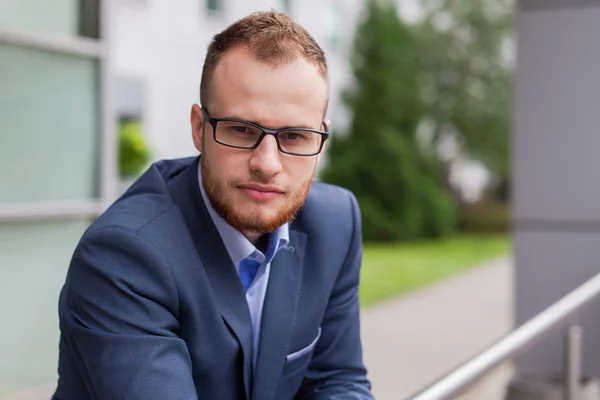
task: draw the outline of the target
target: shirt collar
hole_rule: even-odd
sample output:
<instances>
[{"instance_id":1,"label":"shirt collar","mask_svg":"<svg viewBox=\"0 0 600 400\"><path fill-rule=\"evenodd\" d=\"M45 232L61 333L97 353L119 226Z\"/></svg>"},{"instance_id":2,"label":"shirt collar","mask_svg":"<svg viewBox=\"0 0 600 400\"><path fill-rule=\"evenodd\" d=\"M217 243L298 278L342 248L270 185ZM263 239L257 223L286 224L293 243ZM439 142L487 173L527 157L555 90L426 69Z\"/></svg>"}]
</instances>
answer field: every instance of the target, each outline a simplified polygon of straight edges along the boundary
<instances>
[{"instance_id":1,"label":"shirt collar","mask_svg":"<svg viewBox=\"0 0 600 400\"><path fill-rule=\"evenodd\" d=\"M216 227L235 266L238 270L240 261L251 256L262 263L271 261L277 252L289 243L289 224L287 223L278 228L276 231L269 235L269 242L266 256L260 251L240 232L227 223L214 209L210 202L203 186L200 166L199 162L198 171L198 178L201 194L212 220Z\"/></svg>"}]
</instances>

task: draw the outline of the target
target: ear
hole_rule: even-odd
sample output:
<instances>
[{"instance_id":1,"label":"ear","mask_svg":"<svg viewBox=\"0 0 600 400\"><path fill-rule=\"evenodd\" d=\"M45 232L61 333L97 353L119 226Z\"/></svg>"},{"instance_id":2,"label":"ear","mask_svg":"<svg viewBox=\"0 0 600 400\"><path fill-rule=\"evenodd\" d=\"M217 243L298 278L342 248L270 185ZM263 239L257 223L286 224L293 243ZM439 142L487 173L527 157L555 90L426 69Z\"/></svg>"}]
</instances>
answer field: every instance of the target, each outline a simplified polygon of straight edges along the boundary
<instances>
[{"instance_id":1,"label":"ear","mask_svg":"<svg viewBox=\"0 0 600 400\"><path fill-rule=\"evenodd\" d=\"M201 108L198 104L194 104L191 109L190 120L192 131L192 135L194 144L196 148L199 152L202 152L202 146L204 130L204 118L203 113Z\"/></svg>"}]
</instances>

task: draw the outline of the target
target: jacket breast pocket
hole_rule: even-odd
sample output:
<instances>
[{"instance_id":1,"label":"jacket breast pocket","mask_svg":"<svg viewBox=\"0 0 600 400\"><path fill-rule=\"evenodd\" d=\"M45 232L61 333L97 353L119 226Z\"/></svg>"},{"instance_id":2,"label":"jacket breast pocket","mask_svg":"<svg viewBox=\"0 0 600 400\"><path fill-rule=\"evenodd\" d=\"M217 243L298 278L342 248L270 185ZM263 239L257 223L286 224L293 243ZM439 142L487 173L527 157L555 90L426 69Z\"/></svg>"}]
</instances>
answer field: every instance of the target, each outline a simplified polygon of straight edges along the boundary
<instances>
[{"instance_id":1,"label":"jacket breast pocket","mask_svg":"<svg viewBox=\"0 0 600 400\"><path fill-rule=\"evenodd\" d=\"M320 338L321 334L321 327L319 327L316 336L312 341L312 342L305 347L295 352L291 353L286 356L286 361L284 366L283 375L291 375L297 372L306 366L310 360L313 352Z\"/></svg>"}]
</instances>

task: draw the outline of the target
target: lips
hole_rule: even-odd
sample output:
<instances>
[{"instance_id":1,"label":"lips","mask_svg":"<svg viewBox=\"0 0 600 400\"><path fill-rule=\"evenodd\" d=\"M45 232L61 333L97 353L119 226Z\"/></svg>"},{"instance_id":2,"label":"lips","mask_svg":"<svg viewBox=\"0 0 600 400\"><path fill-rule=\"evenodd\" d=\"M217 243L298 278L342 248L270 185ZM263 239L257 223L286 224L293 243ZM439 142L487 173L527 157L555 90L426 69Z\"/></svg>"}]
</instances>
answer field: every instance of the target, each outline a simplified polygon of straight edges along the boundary
<instances>
[{"instance_id":1,"label":"lips","mask_svg":"<svg viewBox=\"0 0 600 400\"><path fill-rule=\"evenodd\" d=\"M271 200L281 195L285 192L279 188L275 186L269 185L245 184L239 186L242 191L250 197L256 200L262 201Z\"/></svg>"}]
</instances>

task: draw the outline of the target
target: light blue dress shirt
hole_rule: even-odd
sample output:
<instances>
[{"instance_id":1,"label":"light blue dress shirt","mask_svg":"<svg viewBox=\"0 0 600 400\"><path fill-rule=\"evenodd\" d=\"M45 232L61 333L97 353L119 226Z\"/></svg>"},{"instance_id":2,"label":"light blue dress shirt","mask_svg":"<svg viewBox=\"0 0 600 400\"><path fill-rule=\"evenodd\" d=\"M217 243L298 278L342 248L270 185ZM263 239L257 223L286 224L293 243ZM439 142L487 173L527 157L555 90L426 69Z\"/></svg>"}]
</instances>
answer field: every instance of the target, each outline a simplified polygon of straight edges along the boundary
<instances>
[{"instance_id":1,"label":"light blue dress shirt","mask_svg":"<svg viewBox=\"0 0 600 400\"><path fill-rule=\"evenodd\" d=\"M241 261L246 258L250 258L257 261L261 264L253 280L246 293L246 298L251 316L253 337L253 364L256 365L256 359L258 351L258 345L260 338L260 334L263 306L268 284L271 264L264 254L253 245L245 236L230 225L215 211L210 202L203 187L200 169L199 165L198 175L199 183L202 196L212 220L216 227L219 233L231 259L239 275ZM278 229L279 238L279 242L273 252L273 257L289 243L289 225L286 223Z\"/></svg>"}]
</instances>

